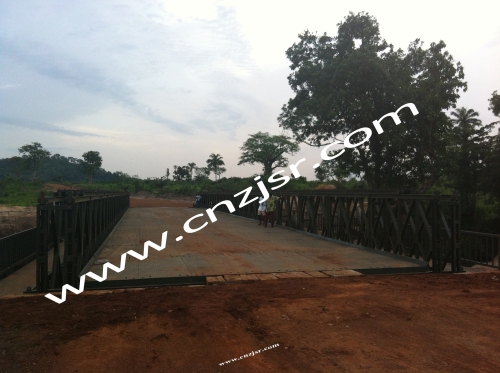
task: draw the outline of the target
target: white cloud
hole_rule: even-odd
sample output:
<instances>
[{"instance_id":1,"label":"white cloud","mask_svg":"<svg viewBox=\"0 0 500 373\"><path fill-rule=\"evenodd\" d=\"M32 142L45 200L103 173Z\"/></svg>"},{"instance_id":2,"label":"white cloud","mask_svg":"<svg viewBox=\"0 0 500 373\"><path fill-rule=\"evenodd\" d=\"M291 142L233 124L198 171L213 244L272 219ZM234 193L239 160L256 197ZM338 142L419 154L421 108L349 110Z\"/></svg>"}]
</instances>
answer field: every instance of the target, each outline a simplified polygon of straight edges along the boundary
<instances>
[{"instance_id":1,"label":"white cloud","mask_svg":"<svg viewBox=\"0 0 500 373\"><path fill-rule=\"evenodd\" d=\"M285 52L305 29L336 35L336 24L351 11L368 11L379 20L382 37L404 50L417 36L426 42L444 40L455 59L463 63L469 88L458 103L480 112L485 123L495 120L486 109L491 91L499 90L500 72L497 66L500 55L499 32L497 13L491 3L478 1L459 6L454 2L422 1L403 8L398 2L353 1L345 3L312 0L306 3L294 1L161 1L118 0L81 2L20 0L0 3L0 49L0 111L5 120L0 123L1 146L0 157L11 157L23 143L39 141L51 151L78 157L86 150L99 150L104 156L104 167L142 176L162 175L167 167L192 162L203 164L211 152L223 154L229 175L244 176L261 170L258 166L237 167L239 148L248 135L260 131L280 133L276 118L292 93L286 81L289 70ZM312 159L320 152L304 145L301 153ZM307 168L306 176L313 177L312 166Z\"/></svg>"}]
</instances>

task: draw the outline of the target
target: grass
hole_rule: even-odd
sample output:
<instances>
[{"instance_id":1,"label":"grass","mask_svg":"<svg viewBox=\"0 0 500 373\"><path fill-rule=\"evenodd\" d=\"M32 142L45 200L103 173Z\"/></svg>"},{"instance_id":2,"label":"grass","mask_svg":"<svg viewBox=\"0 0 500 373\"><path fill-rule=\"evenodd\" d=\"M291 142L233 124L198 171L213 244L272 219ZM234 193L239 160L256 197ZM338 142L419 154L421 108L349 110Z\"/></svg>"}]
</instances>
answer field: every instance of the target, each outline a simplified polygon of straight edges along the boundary
<instances>
[{"instance_id":1,"label":"grass","mask_svg":"<svg viewBox=\"0 0 500 373\"><path fill-rule=\"evenodd\" d=\"M40 192L45 190L44 183L40 181L30 182L21 181L10 179L0 179L0 204L11 206L36 206L38 196Z\"/></svg>"},{"instance_id":2,"label":"grass","mask_svg":"<svg viewBox=\"0 0 500 373\"><path fill-rule=\"evenodd\" d=\"M143 191L149 192L154 196L177 195L184 195L193 196L199 192L205 193L228 192L236 193L252 185L254 193L259 191L252 176L248 178L224 178L216 182L212 180L190 181L156 180L143 180L128 178L121 179L111 182L98 182L91 184L84 183L78 184L71 183L63 184L73 188L93 190L105 190L122 191L132 193ZM38 195L42 191L51 196L51 191L46 190L44 181L29 182L16 180L11 178L2 178L0 182L0 204L10 206L36 206ZM500 233L500 202L493 199L489 196L479 194L477 201L474 227L463 227L472 230L495 233ZM321 183L317 181L308 181L304 178L298 178L291 181L280 190L308 190L316 188ZM354 179L341 183L335 182L337 189L356 189L366 187L363 182ZM449 189L445 186L434 188L442 193L450 193Z\"/></svg>"}]
</instances>

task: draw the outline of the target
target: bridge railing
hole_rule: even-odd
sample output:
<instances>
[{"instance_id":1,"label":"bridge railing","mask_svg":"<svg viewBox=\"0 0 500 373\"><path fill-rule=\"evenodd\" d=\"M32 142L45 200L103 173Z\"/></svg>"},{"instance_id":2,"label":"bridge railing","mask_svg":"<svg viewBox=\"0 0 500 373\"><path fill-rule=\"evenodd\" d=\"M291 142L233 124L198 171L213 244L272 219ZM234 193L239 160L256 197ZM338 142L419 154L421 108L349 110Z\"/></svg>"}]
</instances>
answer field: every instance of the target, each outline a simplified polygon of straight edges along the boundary
<instances>
[{"instance_id":1,"label":"bridge railing","mask_svg":"<svg viewBox=\"0 0 500 373\"><path fill-rule=\"evenodd\" d=\"M463 231L462 229L461 234L462 258L465 262L475 263L500 269L500 260L499 256L500 250L500 235L496 234L483 233L479 232Z\"/></svg>"},{"instance_id":2,"label":"bridge railing","mask_svg":"<svg viewBox=\"0 0 500 373\"><path fill-rule=\"evenodd\" d=\"M7 276L36 258L36 228L33 228L4 237L0 239L0 279Z\"/></svg>"},{"instance_id":3,"label":"bridge railing","mask_svg":"<svg viewBox=\"0 0 500 373\"><path fill-rule=\"evenodd\" d=\"M449 263L453 272L460 272L460 206L458 196L454 195L424 194L407 194L403 191L348 190L350 191L298 191L276 192L280 197L275 211L276 224L359 245L427 261L434 272L442 272ZM202 207L211 208L221 201L229 200L237 210L233 214L250 218L256 218L258 205L257 201L238 209L242 197L224 193L216 194L202 194ZM218 210L229 212L222 205ZM253 194L248 200L258 196Z\"/></svg>"},{"instance_id":4,"label":"bridge railing","mask_svg":"<svg viewBox=\"0 0 500 373\"><path fill-rule=\"evenodd\" d=\"M41 194L37 207L37 221L36 234L37 238L36 257L37 262L36 281L36 292L45 292L49 289L59 289L65 284L77 286L80 273L101 245L129 207L129 195L121 192L74 190L59 190L48 198ZM49 253L51 249L52 263L49 269Z\"/></svg>"}]
</instances>

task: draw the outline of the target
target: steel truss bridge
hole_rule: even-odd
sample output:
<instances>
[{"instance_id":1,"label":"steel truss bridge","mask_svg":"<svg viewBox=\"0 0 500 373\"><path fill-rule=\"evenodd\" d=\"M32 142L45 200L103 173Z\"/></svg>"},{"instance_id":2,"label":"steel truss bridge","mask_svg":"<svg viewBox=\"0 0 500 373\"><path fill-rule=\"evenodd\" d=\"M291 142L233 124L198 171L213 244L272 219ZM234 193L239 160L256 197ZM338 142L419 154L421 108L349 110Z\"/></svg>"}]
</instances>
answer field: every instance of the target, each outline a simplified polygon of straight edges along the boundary
<instances>
[{"instance_id":1,"label":"steel truss bridge","mask_svg":"<svg viewBox=\"0 0 500 373\"><path fill-rule=\"evenodd\" d=\"M325 190L321 191L285 191L275 193L280 197L276 204L275 219L277 225L344 242L426 261L433 272L461 272L464 264L475 263L499 268L500 235L461 231L460 222L460 204L458 195L416 194L391 190ZM65 283L77 287L79 280L96 258L99 249L129 207L129 194L120 192L81 190L61 190L48 197L41 195L37 207L37 228L0 239L0 278L36 257L36 287L27 291L45 292L61 288ZM226 205L228 200L235 208L234 215L253 219L257 218L257 200L239 208L243 196L236 197L229 193L202 193L201 207L229 213ZM248 200L259 196L255 194L250 196Z\"/></svg>"},{"instance_id":2,"label":"steel truss bridge","mask_svg":"<svg viewBox=\"0 0 500 373\"><path fill-rule=\"evenodd\" d=\"M366 190L357 190L329 191L306 191L276 192L279 197L275 214L276 224L341 241L427 261L434 272L442 272L448 266L452 272L459 272L461 268L460 261L461 256L460 239L460 207L458 195L420 194L406 194L396 191ZM257 218L257 201L238 209L241 199L229 194L202 194L203 207L212 208L222 201L229 200L236 208L234 214L250 218ZM222 205L217 210L226 208Z\"/></svg>"}]
</instances>

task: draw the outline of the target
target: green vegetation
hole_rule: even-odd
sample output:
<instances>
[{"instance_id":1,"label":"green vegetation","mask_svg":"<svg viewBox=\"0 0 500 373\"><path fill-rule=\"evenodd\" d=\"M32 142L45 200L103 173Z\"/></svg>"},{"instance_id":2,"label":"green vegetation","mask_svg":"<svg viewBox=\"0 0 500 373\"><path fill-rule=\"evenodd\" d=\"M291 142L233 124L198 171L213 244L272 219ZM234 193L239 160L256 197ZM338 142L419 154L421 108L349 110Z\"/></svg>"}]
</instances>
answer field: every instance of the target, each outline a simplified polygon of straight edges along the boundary
<instances>
[{"instance_id":1,"label":"green vegetation","mask_svg":"<svg viewBox=\"0 0 500 373\"><path fill-rule=\"evenodd\" d=\"M122 177L114 181L106 182L80 183L63 183L64 186L68 188L92 190L103 190L122 191L130 193L137 193L142 191L150 193L154 196L159 197L167 195L186 195L193 196L198 193L236 192L256 184L252 177L246 178L230 177L232 178L223 178L215 182L207 179L201 180L178 181L168 180L165 178L143 180L129 177ZM28 181L16 180L12 178L5 178L0 180L0 204L23 206L32 206L36 205L37 198L40 192L45 192L48 196L51 192L46 190L42 181L32 182ZM303 177L296 179L291 179L289 183L278 190L309 190L317 187L321 183L317 181L308 181ZM363 182L346 183L340 186L340 189L355 187L363 184ZM256 193L259 189L255 187Z\"/></svg>"},{"instance_id":2,"label":"green vegetation","mask_svg":"<svg viewBox=\"0 0 500 373\"><path fill-rule=\"evenodd\" d=\"M278 119L280 127L292 131L294 138L301 143L313 146L342 143L347 135L352 146L341 150L332 150L328 156L343 155L324 162L315 171L317 178L322 181L333 180L335 184L341 184L348 178L356 177L364 180L369 187L374 189L401 188L422 192L437 190L451 193L458 190L461 200L463 229L500 233L500 135L490 137L489 133L495 123L483 124L475 110L467 108L454 109L449 117L445 112L455 107L460 91L466 91L467 86L462 65L452 57L443 41L431 44L426 50L419 39L410 43L407 51L396 50L380 36L378 20L364 12L356 14L351 12L338 26L337 36L319 35L305 31L286 52L292 71L288 78L289 84L295 94L283 107ZM496 90L489 100L489 108L495 116L500 116L500 96Z\"/></svg>"},{"instance_id":3,"label":"green vegetation","mask_svg":"<svg viewBox=\"0 0 500 373\"><path fill-rule=\"evenodd\" d=\"M7 178L7 179L0 179L0 204L12 206L32 206L36 205L37 198L40 192L44 190L44 183L41 181L29 182L16 180Z\"/></svg>"},{"instance_id":4,"label":"green vegetation","mask_svg":"<svg viewBox=\"0 0 500 373\"><path fill-rule=\"evenodd\" d=\"M95 175L97 171L101 168L102 162L102 158L98 151L87 151L82 156L83 160L82 165L83 171L88 177L88 181L91 185L93 180L93 175Z\"/></svg>"},{"instance_id":5,"label":"green vegetation","mask_svg":"<svg viewBox=\"0 0 500 373\"><path fill-rule=\"evenodd\" d=\"M248 138L240 149L242 150L238 165L247 164L245 163L253 164L258 163L263 165L263 175L270 175L277 168L282 168L288 166L288 160L283 154L288 154L295 155L300 149L296 143L291 141L287 136L281 135L272 136L268 133L259 132L252 135Z\"/></svg>"},{"instance_id":6,"label":"green vegetation","mask_svg":"<svg viewBox=\"0 0 500 373\"><path fill-rule=\"evenodd\" d=\"M295 94L283 107L278 119L280 127L292 131L296 141L313 146L329 145L353 132L350 143L360 145L347 150L333 162L323 162L323 168L336 168L341 177L353 175L365 179L370 188L398 188L427 189L434 185L444 167L443 158L451 129L450 123L444 111L453 108L459 97L459 91L467 89L461 64L453 60L444 42L432 43L428 49L423 49L423 43L418 39L410 43L407 52L396 49L381 37L377 20L365 12L355 14L351 12L338 26L338 34L332 38L326 34L319 36L308 31L298 36L300 40L286 51L292 71L288 78L289 84ZM374 133L371 124L407 103L414 103L419 111L417 116L408 107L399 113L405 124L396 126L389 117L383 121L383 132ZM366 126L366 133L355 132Z\"/></svg>"},{"instance_id":7,"label":"green vegetation","mask_svg":"<svg viewBox=\"0 0 500 373\"><path fill-rule=\"evenodd\" d=\"M48 158L44 158L39 164L36 175L37 179L62 183L85 183L87 178L83 165L83 160L71 157L66 157L59 154L54 154ZM26 158L15 156L10 158L0 159L0 179L11 178L18 180L28 181L33 179L33 171L28 168L30 166ZM111 181L124 175L120 172L112 173L100 168L93 174L93 181Z\"/></svg>"},{"instance_id":8,"label":"green vegetation","mask_svg":"<svg viewBox=\"0 0 500 373\"><path fill-rule=\"evenodd\" d=\"M490 104L489 106L489 110L491 110L495 116L500 116L500 96L497 91L494 91L492 94L491 98L489 100Z\"/></svg>"},{"instance_id":9,"label":"green vegetation","mask_svg":"<svg viewBox=\"0 0 500 373\"><path fill-rule=\"evenodd\" d=\"M207 165L207 168L209 171L214 173L214 178L216 181L218 177L219 181L222 173L226 172L226 168L222 166L226 165L225 164L223 160L223 157L219 154L212 153L206 161Z\"/></svg>"},{"instance_id":10,"label":"green vegetation","mask_svg":"<svg viewBox=\"0 0 500 373\"><path fill-rule=\"evenodd\" d=\"M43 148L41 144L37 142L33 142L32 144L28 144L21 146L18 150L22 157L26 161L24 164L25 168L32 171L32 181L35 181L37 176L37 172L40 167L41 161L50 157L51 153Z\"/></svg>"}]
</instances>

